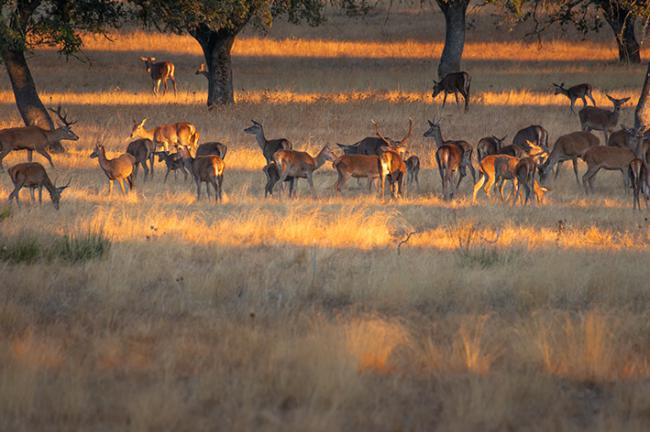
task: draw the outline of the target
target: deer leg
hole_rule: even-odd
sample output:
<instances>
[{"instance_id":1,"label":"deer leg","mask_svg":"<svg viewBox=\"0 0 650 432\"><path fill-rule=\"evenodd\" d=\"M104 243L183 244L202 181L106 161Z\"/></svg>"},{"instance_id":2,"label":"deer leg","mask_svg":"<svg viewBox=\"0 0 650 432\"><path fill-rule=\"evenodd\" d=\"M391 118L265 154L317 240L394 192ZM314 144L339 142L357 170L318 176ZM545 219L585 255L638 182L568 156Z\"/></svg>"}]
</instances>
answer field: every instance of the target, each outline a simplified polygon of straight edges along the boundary
<instances>
[{"instance_id":1,"label":"deer leg","mask_svg":"<svg viewBox=\"0 0 650 432\"><path fill-rule=\"evenodd\" d=\"M213 179L209 178L208 179L205 183L206 188L206 192L208 200L209 202L211 197L210 187L212 180Z\"/></svg>"},{"instance_id":2,"label":"deer leg","mask_svg":"<svg viewBox=\"0 0 650 432\"><path fill-rule=\"evenodd\" d=\"M50 164L51 167L54 168L54 165L50 155L44 150L40 149L36 149L35 151L47 159Z\"/></svg>"},{"instance_id":3,"label":"deer leg","mask_svg":"<svg viewBox=\"0 0 650 432\"><path fill-rule=\"evenodd\" d=\"M444 92L443 97L443 101L442 108L444 108L446 103L447 96L447 92Z\"/></svg>"},{"instance_id":4,"label":"deer leg","mask_svg":"<svg viewBox=\"0 0 650 432\"><path fill-rule=\"evenodd\" d=\"M307 179L310 189L311 193L313 197L316 197L316 195L312 177L313 173L312 172L308 172L307 175Z\"/></svg>"},{"instance_id":5,"label":"deer leg","mask_svg":"<svg viewBox=\"0 0 650 432\"><path fill-rule=\"evenodd\" d=\"M162 80L163 88L163 96L166 95L167 87L168 89L167 83L167 79L163 79L165 80Z\"/></svg>"},{"instance_id":6,"label":"deer leg","mask_svg":"<svg viewBox=\"0 0 650 432\"><path fill-rule=\"evenodd\" d=\"M565 161L561 161L561 160L557 162L555 169L555 173L554 180L556 180L558 178L560 170L561 164Z\"/></svg>"},{"instance_id":7,"label":"deer leg","mask_svg":"<svg viewBox=\"0 0 650 432\"><path fill-rule=\"evenodd\" d=\"M194 178L197 189L197 201L200 201L201 196L201 192L200 181L198 178L199 177L196 177Z\"/></svg>"},{"instance_id":8,"label":"deer leg","mask_svg":"<svg viewBox=\"0 0 650 432\"><path fill-rule=\"evenodd\" d=\"M577 184L579 185L577 186L581 186L578 173L578 162L576 157L575 156L572 160L573 168Z\"/></svg>"},{"instance_id":9,"label":"deer leg","mask_svg":"<svg viewBox=\"0 0 650 432\"><path fill-rule=\"evenodd\" d=\"M27 150L28 156L28 161L31 162L33 161L33 150L29 149Z\"/></svg>"},{"instance_id":10,"label":"deer leg","mask_svg":"<svg viewBox=\"0 0 650 432\"><path fill-rule=\"evenodd\" d=\"M154 161L155 156L153 151L149 157L150 169L151 177L153 180L154 176L154 169L155 159Z\"/></svg>"},{"instance_id":11,"label":"deer leg","mask_svg":"<svg viewBox=\"0 0 650 432\"><path fill-rule=\"evenodd\" d=\"M461 91L461 95L463 96L464 100L464 110L466 113L469 109L469 94L465 91Z\"/></svg>"},{"instance_id":12,"label":"deer leg","mask_svg":"<svg viewBox=\"0 0 650 432\"><path fill-rule=\"evenodd\" d=\"M338 178L335 187L336 192L339 194L341 193L341 187L344 186L348 178L347 177L343 172L339 171L338 172Z\"/></svg>"},{"instance_id":13,"label":"deer leg","mask_svg":"<svg viewBox=\"0 0 650 432\"><path fill-rule=\"evenodd\" d=\"M136 162L134 165L134 176L137 178L140 162ZM146 174L145 175L146 177Z\"/></svg>"},{"instance_id":14,"label":"deer leg","mask_svg":"<svg viewBox=\"0 0 650 432\"><path fill-rule=\"evenodd\" d=\"M454 95L457 107L459 105L458 92L456 91L454 91Z\"/></svg>"},{"instance_id":15,"label":"deer leg","mask_svg":"<svg viewBox=\"0 0 650 432\"><path fill-rule=\"evenodd\" d=\"M570 110L572 114L575 114L575 103L576 99L575 98L571 98L570 101Z\"/></svg>"},{"instance_id":16,"label":"deer leg","mask_svg":"<svg viewBox=\"0 0 650 432\"><path fill-rule=\"evenodd\" d=\"M42 204L42 194L43 186L41 186L43 185L39 186L39 204L43 205Z\"/></svg>"},{"instance_id":17,"label":"deer leg","mask_svg":"<svg viewBox=\"0 0 650 432\"><path fill-rule=\"evenodd\" d=\"M19 195L20 189L24 186L24 182L20 182L16 184L15 185L14 190L11 192L8 198L9 203L13 199L17 200L16 201L17 206L20 207Z\"/></svg>"},{"instance_id":18,"label":"deer leg","mask_svg":"<svg viewBox=\"0 0 650 432\"><path fill-rule=\"evenodd\" d=\"M589 195L590 192L593 193L593 179L595 175L599 170L599 168L594 166L588 168L587 172L583 175L582 179L583 187L584 185L586 195Z\"/></svg>"},{"instance_id":19,"label":"deer leg","mask_svg":"<svg viewBox=\"0 0 650 432\"><path fill-rule=\"evenodd\" d=\"M596 106L595 100L594 99L590 91L587 95L591 101L593 106Z\"/></svg>"},{"instance_id":20,"label":"deer leg","mask_svg":"<svg viewBox=\"0 0 650 432\"><path fill-rule=\"evenodd\" d=\"M167 181L168 176L170 172L170 168L168 166L167 169L164 179L164 183L168 182ZM176 177L176 174L175 175Z\"/></svg>"},{"instance_id":21,"label":"deer leg","mask_svg":"<svg viewBox=\"0 0 650 432\"><path fill-rule=\"evenodd\" d=\"M3 150L5 151L0 152L0 171L4 171L3 165L2 162L5 157L10 153L10 150Z\"/></svg>"},{"instance_id":22,"label":"deer leg","mask_svg":"<svg viewBox=\"0 0 650 432\"><path fill-rule=\"evenodd\" d=\"M416 184L416 189L419 193L420 188L419 181L419 171L417 171L414 173L414 177Z\"/></svg>"},{"instance_id":23,"label":"deer leg","mask_svg":"<svg viewBox=\"0 0 650 432\"><path fill-rule=\"evenodd\" d=\"M477 200L477 196L478 192L484 184L486 179L484 175L480 174L478 180L474 185L473 187L472 204L476 204Z\"/></svg>"},{"instance_id":24,"label":"deer leg","mask_svg":"<svg viewBox=\"0 0 650 432\"><path fill-rule=\"evenodd\" d=\"M173 76L170 76L169 78L172 82L173 89L174 93L174 96L176 96L177 92L176 80L175 79Z\"/></svg>"},{"instance_id":25,"label":"deer leg","mask_svg":"<svg viewBox=\"0 0 650 432\"><path fill-rule=\"evenodd\" d=\"M115 181L117 181L120 187L121 191L123 195L126 195L126 191L124 185L124 179L118 179Z\"/></svg>"},{"instance_id":26,"label":"deer leg","mask_svg":"<svg viewBox=\"0 0 650 432\"><path fill-rule=\"evenodd\" d=\"M113 184L113 180L109 179L109 197L112 196Z\"/></svg>"}]
</instances>

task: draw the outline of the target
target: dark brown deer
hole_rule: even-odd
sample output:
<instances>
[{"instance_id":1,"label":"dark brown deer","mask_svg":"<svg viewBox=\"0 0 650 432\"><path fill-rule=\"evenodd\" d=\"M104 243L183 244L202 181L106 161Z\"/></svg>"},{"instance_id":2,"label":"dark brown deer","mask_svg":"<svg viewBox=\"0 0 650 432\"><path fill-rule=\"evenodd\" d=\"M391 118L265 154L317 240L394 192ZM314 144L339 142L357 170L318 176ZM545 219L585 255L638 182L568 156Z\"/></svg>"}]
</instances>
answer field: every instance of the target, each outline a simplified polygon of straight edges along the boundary
<instances>
[{"instance_id":1,"label":"dark brown deer","mask_svg":"<svg viewBox=\"0 0 650 432\"><path fill-rule=\"evenodd\" d=\"M541 125L531 125L518 131L513 138L512 145L523 149L527 154L531 148L528 144L529 141L540 147L545 151L549 151L548 146L548 132Z\"/></svg>"},{"instance_id":2,"label":"dark brown deer","mask_svg":"<svg viewBox=\"0 0 650 432\"><path fill-rule=\"evenodd\" d=\"M381 195L382 199L385 197L385 188L386 180L389 181L392 198L396 199L402 197L403 187L403 181L407 174L407 168L400 154L396 151L385 147L378 157L378 168L380 176Z\"/></svg>"},{"instance_id":3,"label":"dark brown deer","mask_svg":"<svg viewBox=\"0 0 650 432\"><path fill-rule=\"evenodd\" d=\"M585 131L597 130L603 132L605 139L604 143L608 142L609 133L613 131L617 126L622 106L630 99L629 97L620 99L613 98L609 95L606 95L613 105L612 111L601 108L587 106L580 110L579 115L582 130Z\"/></svg>"},{"instance_id":4,"label":"dark brown deer","mask_svg":"<svg viewBox=\"0 0 650 432\"><path fill-rule=\"evenodd\" d=\"M254 120L250 120L254 123L243 131L247 133L255 135L258 145L262 151L263 155L266 160L267 165L272 161L275 153L280 150L292 150L292 145L290 141L284 138L267 140L265 136L262 124Z\"/></svg>"},{"instance_id":5,"label":"dark brown deer","mask_svg":"<svg viewBox=\"0 0 650 432\"><path fill-rule=\"evenodd\" d=\"M122 154L116 158L112 159L107 159L104 146L98 143L95 146L94 151L91 153L90 158L97 158L99 162L100 167L104 172L108 179L109 183L109 196L112 196L113 182L117 181L123 194L126 194L124 183L126 182L129 187L129 192L134 189L133 175L135 160L133 156L127 153Z\"/></svg>"},{"instance_id":6,"label":"dark brown deer","mask_svg":"<svg viewBox=\"0 0 650 432\"><path fill-rule=\"evenodd\" d=\"M38 188L39 196L39 203L42 204L42 191L44 187L49 193L55 209L59 210L59 204L62 192L70 185L71 180L63 186L56 186L52 183L47 174L44 167L40 164L35 162L27 162L18 164L8 169L8 173L14 186L14 190L10 194L8 198L10 203L13 198L20 207L19 196L20 191L24 186L29 188L32 201L34 201L34 190Z\"/></svg>"},{"instance_id":7,"label":"dark brown deer","mask_svg":"<svg viewBox=\"0 0 650 432\"><path fill-rule=\"evenodd\" d=\"M167 81L171 79L173 87L174 95L176 95L177 91L176 83L174 75L175 67L173 63L167 61L157 62L155 57L150 57L144 56L139 58L144 62L146 71L150 74L153 84L152 90L154 95L158 95L159 93L161 82L163 85L163 95L165 95L167 90Z\"/></svg>"},{"instance_id":8,"label":"dark brown deer","mask_svg":"<svg viewBox=\"0 0 650 432\"><path fill-rule=\"evenodd\" d=\"M593 106L597 106L592 95L592 86L587 83L578 84L568 88L564 88L564 81L560 84L552 83L554 87L554 94L557 95L561 94L569 98L570 102L570 109L571 113L575 114L574 108L576 100L580 98L583 103L583 108L588 106L586 99L587 96L591 101Z\"/></svg>"},{"instance_id":9,"label":"dark brown deer","mask_svg":"<svg viewBox=\"0 0 650 432\"><path fill-rule=\"evenodd\" d=\"M371 122L375 129L376 137L367 137L353 144L348 145L337 143L338 146L348 155L358 154L365 155L380 155L382 147L386 146L403 154L403 153L408 147L408 142L412 133L413 120L409 118L409 123L408 130L401 140L394 140L381 134L378 123L373 120Z\"/></svg>"},{"instance_id":10,"label":"dark brown deer","mask_svg":"<svg viewBox=\"0 0 650 432\"><path fill-rule=\"evenodd\" d=\"M503 146L503 143L506 138L506 136L499 138L493 135L494 136L484 137L480 139L477 145L477 153L478 161L482 160L486 156L492 154L497 154Z\"/></svg>"},{"instance_id":11,"label":"dark brown deer","mask_svg":"<svg viewBox=\"0 0 650 432\"><path fill-rule=\"evenodd\" d=\"M466 72L456 72L447 74L440 82L433 80L433 87L432 96L434 100L442 91L444 94L442 108L444 108L448 94L453 93L457 104L459 103L458 98L458 92L462 95L464 99L465 112L469 110L471 76Z\"/></svg>"},{"instance_id":12,"label":"dark brown deer","mask_svg":"<svg viewBox=\"0 0 650 432\"><path fill-rule=\"evenodd\" d=\"M548 176L552 171L554 166L558 166L555 173L555 179L559 175L560 164L566 161L571 160L573 164L573 168L577 184L581 187L578 171L578 165L577 160L590 148L599 145L599 138L590 132L580 131L564 135L559 137L555 143L549 157L542 166L541 179L544 184Z\"/></svg>"},{"instance_id":13,"label":"dark brown deer","mask_svg":"<svg viewBox=\"0 0 650 432\"><path fill-rule=\"evenodd\" d=\"M419 182L420 160L418 156L414 155L407 158L405 162L407 170L407 185L409 189L415 181L417 192L420 189Z\"/></svg>"},{"instance_id":14,"label":"dark brown deer","mask_svg":"<svg viewBox=\"0 0 650 432\"><path fill-rule=\"evenodd\" d=\"M28 154L28 160L32 162L32 153L35 152L46 158L52 167L54 167L53 162L48 150L58 153L65 151L59 140L69 140L76 141L80 138L72 131L71 127L77 121L71 121L67 119L67 115L63 113L60 104L57 109L50 108L51 111L56 114L60 121L59 127L53 130L44 129L38 126L31 126L11 128L0 130L0 171L3 171L2 161L10 152L20 150L27 150Z\"/></svg>"},{"instance_id":15,"label":"dark brown deer","mask_svg":"<svg viewBox=\"0 0 650 432\"><path fill-rule=\"evenodd\" d=\"M153 143L150 139L138 139L128 144L126 152L134 157L135 161L134 177L137 178L139 165L142 166L144 173L145 181L149 175L152 179L154 175L154 169L155 147Z\"/></svg>"},{"instance_id":16,"label":"dark brown deer","mask_svg":"<svg viewBox=\"0 0 650 432\"><path fill-rule=\"evenodd\" d=\"M650 197L650 188L648 184L648 168L646 162L640 158L635 158L629 163L628 174L631 180L633 189L633 209L641 209L640 202L640 195L643 194L645 203L646 210L648 207L648 200Z\"/></svg>"},{"instance_id":17,"label":"dark brown deer","mask_svg":"<svg viewBox=\"0 0 650 432\"><path fill-rule=\"evenodd\" d=\"M219 142L205 142L207 143L200 144L196 152L196 157L202 156L215 155L219 156L224 161L227 151L227 146Z\"/></svg>"},{"instance_id":18,"label":"dark brown deer","mask_svg":"<svg viewBox=\"0 0 650 432\"><path fill-rule=\"evenodd\" d=\"M544 196L548 189L540 184L536 178L538 170L538 163L536 159L532 157L526 157L521 159L520 159L515 168L515 176L516 182L513 181L514 194L512 205L514 206L520 197L522 187L525 194L523 203L524 207L528 203L531 193L535 195L538 204L543 204Z\"/></svg>"},{"instance_id":19,"label":"dark brown deer","mask_svg":"<svg viewBox=\"0 0 650 432\"><path fill-rule=\"evenodd\" d=\"M179 153L170 153L166 151L160 151L155 153L159 158L159 162L164 162L166 166L166 173L164 179L165 184L171 171L174 173L174 179L177 180L177 171L182 171L184 175L184 181L186 181L189 173L187 161L183 159Z\"/></svg>"},{"instance_id":20,"label":"dark brown deer","mask_svg":"<svg viewBox=\"0 0 650 432\"><path fill-rule=\"evenodd\" d=\"M273 195L274 186L280 179L280 174L277 166L273 160L272 162L266 165L263 169L265 175L267 180L265 187L265 198L269 195ZM297 178L294 184L294 177L287 177L284 181L289 183L289 191L290 197L293 193L294 187L297 187Z\"/></svg>"},{"instance_id":21,"label":"dark brown deer","mask_svg":"<svg viewBox=\"0 0 650 432\"><path fill-rule=\"evenodd\" d=\"M192 173L197 189L197 200L200 200L201 196L201 183L206 183L206 191L209 200L210 197L210 184L214 188L215 194L215 202L222 202L222 193L223 177L225 168L225 164L219 156L213 155L198 157L192 160Z\"/></svg>"}]
</instances>

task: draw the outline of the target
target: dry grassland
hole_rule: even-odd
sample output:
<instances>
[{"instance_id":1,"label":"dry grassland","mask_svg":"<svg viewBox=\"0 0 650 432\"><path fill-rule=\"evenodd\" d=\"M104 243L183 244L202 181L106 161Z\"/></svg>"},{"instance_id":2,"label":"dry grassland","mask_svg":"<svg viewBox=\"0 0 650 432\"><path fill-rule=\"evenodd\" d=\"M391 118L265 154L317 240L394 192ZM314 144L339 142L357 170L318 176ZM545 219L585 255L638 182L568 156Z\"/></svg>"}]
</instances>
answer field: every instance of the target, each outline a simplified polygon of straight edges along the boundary
<instances>
[{"instance_id":1,"label":"dry grassland","mask_svg":"<svg viewBox=\"0 0 650 432\"><path fill-rule=\"evenodd\" d=\"M299 430L495 430L648 430L650 423L650 231L646 212L634 214L618 173L599 173L596 196L585 197L566 165L543 207L511 208L481 197L479 206L471 206L469 182L463 183L458 201L442 202L438 173L432 162L432 144L421 136L436 110L428 95L443 24L439 14L395 12L385 28L383 16L370 17L365 27L336 16L318 30L278 25L266 39L249 32L235 47L236 106L207 113L204 107L204 78L193 73L200 60L197 45L188 38L125 31L109 41L89 40L90 65L65 61L46 49L29 59L45 103L63 103L80 124L74 128L82 138L55 159L52 177L73 179L57 213L50 204L0 210L0 257L22 243L28 251L51 248L63 239L100 233L112 242L102 257L83 261L38 256L27 262L0 261L0 430ZM598 89L597 100L604 104L604 91L637 99L643 68L615 66L611 40L602 37L589 42L557 39L544 52L487 24L469 34L465 68L471 73L475 104L466 116L452 104L444 113L443 135L476 143L481 136L510 134L534 122L546 126L553 140L580 127L562 97L552 95L551 81L590 82ZM299 199L263 199L263 159L253 137L242 132L252 118L265 123L268 137L288 137L296 148L316 152L323 144L352 143L372 133L370 119L377 119L387 135L402 136L410 116L414 121L413 150L423 159L422 189L397 202L384 202L355 185L339 197L331 189L336 177L329 163L314 176L319 198L313 199L301 183ZM154 182L137 181L135 194L108 198L105 176L88 156L94 141L103 137L112 155L125 150L133 119L147 116L152 124L188 119L196 124L203 139L227 143L225 203L196 202L193 185L180 179L162 183L163 166L158 163ZM150 84L138 57L145 51L176 62L180 94L156 99L148 93ZM0 87L1 127L20 124L6 77ZM0 198L11 191L7 174L0 176ZM5 167L26 159L21 152L5 159ZM631 124L633 108L626 107L622 123ZM398 252L397 245L410 231L416 233Z\"/></svg>"}]
</instances>

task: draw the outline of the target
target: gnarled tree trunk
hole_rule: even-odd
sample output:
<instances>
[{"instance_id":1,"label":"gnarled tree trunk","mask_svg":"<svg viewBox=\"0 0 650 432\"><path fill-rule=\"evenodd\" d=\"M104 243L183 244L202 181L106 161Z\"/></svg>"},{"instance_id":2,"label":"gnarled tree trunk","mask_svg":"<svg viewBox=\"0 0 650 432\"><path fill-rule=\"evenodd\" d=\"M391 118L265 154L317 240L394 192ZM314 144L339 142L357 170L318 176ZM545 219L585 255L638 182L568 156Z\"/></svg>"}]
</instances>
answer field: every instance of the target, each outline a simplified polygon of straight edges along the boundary
<instances>
[{"instance_id":1,"label":"gnarled tree trunk","mask_svg":"<svg viewBox=\"0 0 650 432\"><path fill-rule=\"evenodd\" d=\"M443 78L449 73L461 71L461 62L465 39L465 18L469 0L436 0L445 18L445 43L438 67L438 73L439 79Z\"/></svg>"},{"instance_id":2,"label":"gnarled tree trunk","mask_svg":"<svg viewBox=\"0 0 650 432\"><path fill-rule=\"evenodd\" d=\"M649 64L645 75L644 82L640 97L635 112L635 129L639 132L644 133L650 131L650 64ZM638 138L635 152L638 157L645 160L644 154L643 143L644 140Z\"/></svg>"},{"instance_id":3,"label":"gnarled tree trunk","mask_svg":"<svg viewBox=\"0 0 650 432\"><path fill-rule=\"evenodd\" d=\"M635 31L635 17L631 10L611 1L603 1L601 5L605 18L612 29L616 39L619 55L619 62L629 64L637 64L641 62L640 51L640 46L636 38Z\"/></svg>"},{"instance_id":4,"label":"gnarled tree trunk","mask_svg":"<svg viewBox=\"0 0 650 432\"><path fill-rule=\"evenodd\" d=\"M220 105L225 105L234 103L231 51L238 31L225 30L213 31L205 27L203 27L192 33L202 47L208 72L208 98L207 102L208 108Z\"/></svg>"},{"instance_id":5,"label":"gnarled tree trunk","mask_svg":"<svg viewBox=\"0 0 650 432\"><path fill-rule=\"evenodd\" d=\"M54 125L46 109L40 99L37 92L34 81L26 61L23 50L13 50L5 48L1 50L2 58L7 70L15 97L17 107L26 125L36 125L48 129L53 129Z\"/></svg>"}]
</instances>

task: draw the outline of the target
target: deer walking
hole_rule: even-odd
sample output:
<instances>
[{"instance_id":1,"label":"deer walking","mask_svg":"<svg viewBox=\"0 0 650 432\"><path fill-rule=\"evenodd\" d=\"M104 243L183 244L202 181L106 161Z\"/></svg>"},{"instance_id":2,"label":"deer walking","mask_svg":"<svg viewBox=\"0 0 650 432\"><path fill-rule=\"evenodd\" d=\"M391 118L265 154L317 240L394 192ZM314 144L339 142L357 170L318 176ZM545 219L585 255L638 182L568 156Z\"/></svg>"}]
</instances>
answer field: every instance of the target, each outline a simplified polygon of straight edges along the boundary
<instances>
[{"instance_id":1,"label":"deer walking","mask_svg":"<svg viewBox=\"0 0 650 432\"><path fill-rule=\"evenodd\" d=\"M135 162L135 158L131 155L127 153L122 154L116 158L112 159L107 159L104 146L98 142L90 156L90 158L97 158L99 162L99 166L103 170L109 181L109 196L112 196L113 182L116 181L119 185L123 194L126 194L124 183L126 182L129 187L129 192L134 189L133 174Z\"/></svg>"},{"instance_id":2,"label":"deer walking","mask_svg":"<svg viewBox=\"0 0 650 432\"><path fill-rule=\"evenodd\" d=\"M174 64L168 61L156 62L156 57L143 56L139 59L144 62L146 71L150 74L153 84L152 91L154 95L159 95L161 82L163 85L163 95L165 95L167 90L167 81L171 79L175 96L177 92L176 81L174 76L175 68Z\"/></svg>"},{"instance_id":3,"label":"deer walking","mask_svg":"<svg viewBox=\"0 0 650 432\"><path fill-rule=\"evenodd\" d=\"M447 95L453 92L457 106L459 102L458 97L458 92L464 97L464 111L467 112L469 108L471 77L467 72L455 72L447 74L440 82L433 80L433 85L432 98L435 99L441 92L444 93L442 108L444 108L446 103Z\"/></svg>"},{"instance_id":4,"label":"deer walking","mask_svg":"<svg viewBox=\"0 0 650 432\"><path fill-rule=\"evenodd\" d=\"M596 146L590 148L583 154L582 158L587 164L588 168L586 172L582 177L582 181L586 194L593 193L593 181L596 175L601 169L610 170L618 170L623 174L624 178L625 191L627 192L628 182L628 168L631 161L635 159L635 155L631 150L624 148L605 146Z\"/></svg>"},{"instance_id":5,"label":"deer walking","mask_svg":"<svg viewBox=\"0 0 650 432\"><path fill-rule=\"evenodd\" d=\"M578 160L589 148L600 145L599 138L590 132L580 131L560 136L555 143L549 157L542 166L541 179L544 184L548 175L552 171L554 166L557 166L555 173L555 180L558 177L561 164L565 161L571 160L573 165L573 169L578 186L582 186L578 174Z\"/></svg>"},{"instance_id":6,"label":"deer walking","mask_svg":"<svg viewBox=\"0 0 650 432\"><path fill-rule=\"evenodd\" d=\"M648 168L646 162L640 158L635 158L630 163L628 169L628 174L632 183L633 191L633 210L641 209L640 200L640 195L643 193L646 210L648 207L648 200L650 197L650 187L648 183Z\"/></svg>"},{"instance_id":7,"label":"deer walking","mask_svg":"<svg viewBox=\"0 0 650 432\"><path fill-rule=\"evenodd\" d=\"M71 121L67 119L67 115L63 113L60 104L57 109L50 108L50 111L56 114L60 121L58 123L59 127L53 130L49 130L36 126L17 127L0 130L0 172L3 168L2 161L10 152L20 150L27 150L28 154L28 161L32 161L33 151L39 154L47 159L51 167L55 167L48 151L50 148L53 152L60 153L65 151L59 140L67 140L76 141L80 138L72 131L71 127L77 121Z\"/></svg>"},{"instance_id":8,"label":"deer walking","mask_svg":"<svg viewBox=\"0 0 650 432\"><path fill-rule=\"evenodd\" d=\"M160 145L165 151L169 151L172 146L176 147L185 146L194 151L196 150L200 134L192 123L186 122L181 122L169 124L164 124L151 129L146 129L144 126L148 118L144 118L140 123L134 120L130 138L143 138L152 140L157 150Z\"/></svg>"},{"instance_id":9,"label":"deer walking","mask_svg":"<svg viewBox=\"0 0 650 432\"><path fill-rule=\"evenodd\" d=\"M289 177L294 177L292 183L295 183L298 178L306 178L313 196L315 196L315 191L313 183L313 172L322 166L328 160L334 162L335 158L329 147L326 144L314 158L305 152L292 150L279 150L273 154L273 160L278 168L280 173L280 182L284 182ZM295 196L296 191L293 187L293 196Z\"/></svg>"},{"instance_id":10,"label":"deer walking","mask_svg":"<svg viewBox=\"0 0 650 432\"><path fill-rule=\"evenodd\" d=\"M586 106L579 111L580 124L583 131L599 130L603 132L605 139L604 143L608 142L609 133L613 131L617 126L622 106L630 99L629 97L620 99L613 98L609 95L606 95L613 105L612 111L601 108Z\"/></svg>"},{"instance_id":11,"label":"deer walking","mask_svg":"<svg viewBox=\"0 0 650 432\"><path fill-rule=\"evenodd\" d=\"M20 190L24 187L29 187L32 203L35 199L33 190L38 189L39 200L39 204L42 204L42 191L44 187L50 195L51 200L56 210L58 210L61 196L63 191L70 185L71 179L64 186L56 186L49 178L45 169L40 163L34 162L16 164L7 170L15 189L10 193L8 199L10 203L14 198L18 206L20 206L19 195Z\"/></svg>"},{"instance_id":12,"label":"deer walking","mask_svg":"<svg viewBox=\"0 0 650 432\"><path fill-rule=\"evenodd\" d=\"M266 160L267 165L273 161L273 157L276 152L280 150L292 150L292 145L289 140L283 138L267 140L264 133L263 125L255 120L251 120L253 124L245 129L244 132L250 134L255 135L258 145L262 151L263 155Z\"/></svg>"},{"instance_id":13,"label":"deer walking","mask_svg":"<svg viewBox=\"0 0 650 432\"><path fill-rule=\"evenodd\" d=\"M570 109L571 113L575 114L575 103L578 98L582 99L583 108L588 106L586 99L587 96L591 101L593 106L597 106L592 95L592 86L587 83L578 84L568 88L564 87L564 81L560 84L552 83L554 87L554 95L563 95L570 99Z\"/></svg>"},{"instance_id":14,"label":"deer walking","mask_svg":"<svg viewBox=\"0 0 650 432\"><path fill-rule=\"evenodd\" d=\"M138 139L128 144L126 152L134 157L135 161L134 177L137 178L139 165L143 167L145 181L150 175L152 179L154 175L154 166L155 150L153 142L149 139Z\"/></svg>"}]
</instances>

